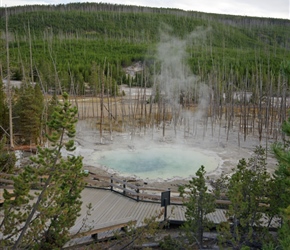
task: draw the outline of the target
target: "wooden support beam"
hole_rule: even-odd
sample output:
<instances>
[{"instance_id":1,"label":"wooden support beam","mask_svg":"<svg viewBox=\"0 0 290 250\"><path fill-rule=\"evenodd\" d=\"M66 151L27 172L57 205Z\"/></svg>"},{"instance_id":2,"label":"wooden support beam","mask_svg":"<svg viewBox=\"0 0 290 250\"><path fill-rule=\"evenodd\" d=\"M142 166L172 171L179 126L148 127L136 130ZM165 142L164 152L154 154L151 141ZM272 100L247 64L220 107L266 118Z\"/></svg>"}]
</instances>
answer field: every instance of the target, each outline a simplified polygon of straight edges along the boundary
<instances>
[{"instance_id":1,"label":"wooden support beam","mask_svg":"<svg viewBox=\"0 0 290 250\"><path fill-rule=\"evenodd\" d=\"M126 218L125 218L109 222L96 225L94 228L88 231L79 233L78 234L74 236L74 238L87 236L91 235L89 236L92 236L96 241L98 237L98 233L110 231L118 229L124 229L130 225L135 225L137 221L137 220L134 219L130 217Z\"/></svg>"}]
</instances>

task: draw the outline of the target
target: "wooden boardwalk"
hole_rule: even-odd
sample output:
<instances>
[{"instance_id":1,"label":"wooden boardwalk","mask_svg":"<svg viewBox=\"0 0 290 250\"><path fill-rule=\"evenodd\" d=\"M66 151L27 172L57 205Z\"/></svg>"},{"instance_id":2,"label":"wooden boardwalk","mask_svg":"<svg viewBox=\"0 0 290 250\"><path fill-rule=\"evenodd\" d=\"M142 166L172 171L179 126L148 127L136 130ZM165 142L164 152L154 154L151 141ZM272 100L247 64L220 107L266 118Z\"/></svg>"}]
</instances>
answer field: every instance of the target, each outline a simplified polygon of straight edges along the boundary
<instances>
[{"instance_id":1,"label":"wooden boardwalk","mask_svg":"<svg viewBox=\"0 0 290 250\"><path fill-rule=\"evenodd\" d=\"M94 241L112 236L114 232L112 230L119 230L128 225L128 221L133 221L135 227L141 227L147 224L143 221L156 216L156 221L164 221L164 209L161 205L161 193L169 190L137 186L124 180L120 180L114 177L104 176L98 176L94 175L94 177L89 176L87 180L88 185L83 191L81 195L82 203L80 214L74 225L70 230L73 239L64 246L66 247L94 242ZM175 191L171 191L171 204L167 208L167 220L172 223L182 224L185 220L185 208L182 204L182 200ZM224 209L216 209L214 213L207 215L210 220L216 224L226 220ZM215 201L220 204L227 204L228 201ZM10 184L13 191L13 180ZM3 203L5 199L0 199ZM92 208L89 209L89 203Z\"/></svg>"},{"instance_id":2,"label":"wooden boardwalk","mask_svg":"<svg viewBox=\"0 0 290 250\"><path fill-rule=\"evenodd\" d=\"M97 226L98 225L110 222L114 223L122 219L130 218L136 220L136 226L140 227L144 225L144 219L156 216L161 213L163 214L156 221L163 221L164 217L163 212L163 208L160 203L147 202L141 201L137 202L137 201L118 193L112 191L92 188L85 188L82 194L82 200L83 202L80 214L75 224L70 231L73 236L79 233L88 231ZM181 205L169 205L167 209L167 218L172 221L182 223L185 219L185 207ZM213 213L208 215L210 220L217 224L226 220L223 209L218 209ZM86 242L93 241L92 237L83 237L83 239L76 239L69 242L69 245L80 244L80 240ZM105 232L98 235L98 239L108 237L111 232ZM86 207L91 203L90 215L88 217L87 214L88 208Z\"/></svg>"}]
</instances>

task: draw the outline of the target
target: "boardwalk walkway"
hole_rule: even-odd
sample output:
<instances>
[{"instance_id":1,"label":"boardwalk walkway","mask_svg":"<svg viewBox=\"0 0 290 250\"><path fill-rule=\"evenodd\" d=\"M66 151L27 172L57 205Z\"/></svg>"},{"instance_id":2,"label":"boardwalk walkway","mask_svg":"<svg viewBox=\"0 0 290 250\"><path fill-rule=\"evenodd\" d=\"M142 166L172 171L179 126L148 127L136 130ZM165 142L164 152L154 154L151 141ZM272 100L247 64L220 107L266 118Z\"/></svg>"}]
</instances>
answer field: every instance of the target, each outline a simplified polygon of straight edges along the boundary
<instances>
[{"instance_id":1,"label":"boardwalk walkway","mask_svg":"<svg viewBox=\"0 0 290 250\"><path fill-rule=\"evenodd\" d=\"M84 232L89 230L100 224L117 221L121 219L131 218L137 221L135 226L139 227L144 225L144 219L160 214L163 210L160 203L145 202L141 201L138 202L128 197L122 196L124 195L112 191L92 188L85 188L82 194L82 199L83 203L81 212L75 224L71 229L71 234L74 235L80 232ZM183 222L185 219L184 215L185 207L181 205L169 205L167 211L167 219L177 222ZM219 223L226 220L223 209L218 209L208 217L215 223ZM110 232L105 232L98 235L98 238L103 238L108 237ZM87 206L91 203L91 209L90 214L86 220L86 215L88 210ZM71 245L80 243L80 239L74 240L69 243ZM82 241L89 241L91 237L83 237ZM158 220L161 221L164 219L163 213ZM84 221L86 225L85 228L82 228Z\"/></svg>"},{"instance_id":2,"label":"boardwalk walkway","mask_svg":"<svg viewBox=\"0 0 290 250\"><path fill-rule=\"evenodd\" d=\"M113 235L112 229L120 229L128 224L129 221L133 221L136 227L141 227L147 224L143 221L152 217L157 217L156 221L164 221L164 209L161 205L161 193L169 190L161 189L151 187L137 186L125 180L121 180L111 176L93 176L89 175L86 181L88 186L83 191L81 195L82 203L80 214L76 221L74 226L70 230L73 239L66 246L78 245L92 242L97 239L102 239ZM172 223L177 223L182 224L185 220L185 208L182 204L182 199L175 190L170 193L171 204L167 208L167 220ZM226 220L225 214L223 209L216 209L216 211L207 215L210 220L216 224ZM9 184L13 191L13 181L9 180ZM224 204L228 201L217 201L215 202ZM5 199L0 199L3 203ZM88 207L90 203L91 208Z\"/></svg>"}]
</instances>

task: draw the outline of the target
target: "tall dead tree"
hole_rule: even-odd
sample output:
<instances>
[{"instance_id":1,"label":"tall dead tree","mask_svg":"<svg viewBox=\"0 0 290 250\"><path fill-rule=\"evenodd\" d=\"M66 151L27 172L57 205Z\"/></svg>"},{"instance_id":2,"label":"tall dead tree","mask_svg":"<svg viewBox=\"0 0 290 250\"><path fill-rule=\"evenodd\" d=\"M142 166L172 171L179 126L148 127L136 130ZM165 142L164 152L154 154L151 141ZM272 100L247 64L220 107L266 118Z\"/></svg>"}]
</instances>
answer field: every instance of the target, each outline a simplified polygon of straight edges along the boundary
<instances>
[{"instance_id":1,"label":"tall dead tree","mask_svg":"<svg viewBox=\"0 0 290 250\"><path fill-rule=\"evenodd\" d=\"M262 138L263 126L263 122L262 105L263 90L262 87L263 83L262 78L261 66L260 64L259 77L259 87L260 85L259 92L259 100L258 117L258 129L259 139L259 143L261 143Z\"/></svg>"},{"instance_id":2,"label":"tall dead tree","mask_svg":"<svg viewBox=\"0 0 290 250\"><path fill-rule=\"evenodd\" d=\"M102 128L104 117L104 86L105 78L104 80L105 75L104 77L104 71L101 75L100 79L101 81L101 96L100 107L101 111L100 116L100 141L102 144L103 140L103 126ZM104 67L105 69L105 65L104 63Z\"/></svg>"},{"instance_id":3,"label":"tall dead tree","mask_svg":"<svg viewBox=\"0 0 290 250\"><path fill-rule=\"evenodd\" d=\"M10 141L10 147L13 148L14 148L14 143L13 128L12 109L12 91L10 70L9 43L9 39L8 22L8 18L7 7L5 8L6 22L6 43L7 61L7 81L8 97L9 115L9 123Z\"/></svg>"},{"instance_id":4,"label":"tall dead tree","mask_svg":"<svg viewBox=\"0 0 290 250\"><path fill-rule=\"evenodd\" d=\"M33 63L32 48L31 34L30 29L30 25L28 21L28 27L29 43L29 49L30 61L30 65L31 83L35 82L34 81Z\"/></svg>"}]
</instances>

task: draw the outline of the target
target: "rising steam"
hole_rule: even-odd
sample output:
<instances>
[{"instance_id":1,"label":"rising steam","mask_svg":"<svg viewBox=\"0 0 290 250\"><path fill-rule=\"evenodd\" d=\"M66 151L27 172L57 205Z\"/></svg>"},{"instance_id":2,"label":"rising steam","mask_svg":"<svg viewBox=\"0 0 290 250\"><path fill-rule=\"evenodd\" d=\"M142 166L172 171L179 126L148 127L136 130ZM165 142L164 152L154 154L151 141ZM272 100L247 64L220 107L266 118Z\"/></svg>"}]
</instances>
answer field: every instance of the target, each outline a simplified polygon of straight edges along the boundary
<instances>
[{"instance_id":1,"label":"rising steam","mask_svg":"<svg viewBox=\"0 0 290 250\"><path fill-rule=\"evenodd\" d=\"M180 39L172 36L165 30L170 31L169 27L165 27L161 33L160 42L157 48L158 57L160 62L160 73L156 75L155 86L155 93L159 90L162 97L162 100L171 111L173 116L179 120L182 119L189 119L199 120L207 109L210 99L210 90L207 85L201 82L198 76L195 76L191 71L188 65L188 54L187 49L190 44L203 41L209 29L206 30L199 28L194 31L184 39ZM194 101L198 101L198 109L196 113L189 112L181 108L188 104L190 104ZM180 121L173 121L176 124Z\"/></svg>"}]
</instances>

